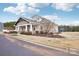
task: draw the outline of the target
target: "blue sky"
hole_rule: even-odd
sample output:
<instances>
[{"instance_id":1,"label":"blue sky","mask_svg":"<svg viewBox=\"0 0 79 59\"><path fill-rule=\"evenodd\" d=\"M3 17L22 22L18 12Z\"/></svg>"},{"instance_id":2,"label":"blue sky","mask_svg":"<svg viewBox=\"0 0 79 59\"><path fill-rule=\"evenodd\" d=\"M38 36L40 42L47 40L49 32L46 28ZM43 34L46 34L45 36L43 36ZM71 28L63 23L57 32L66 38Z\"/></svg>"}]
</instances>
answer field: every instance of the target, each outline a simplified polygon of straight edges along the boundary
<instances>
[{"instance_id":1,"label":"blue sky","mask_svg":"<svg viewBox=\"0 0 79 59\"><path fill-rule=\"evenodd\" d=\"M17 21L20 16L27 17L25 18L30 18L34 15L38 15L46 18L52 21L53 21L58 24L68 24L75 25L79 25L79 4L77 3L0 3L0 22L6 22L13 21Z\"/></svg>"}]
</instances>

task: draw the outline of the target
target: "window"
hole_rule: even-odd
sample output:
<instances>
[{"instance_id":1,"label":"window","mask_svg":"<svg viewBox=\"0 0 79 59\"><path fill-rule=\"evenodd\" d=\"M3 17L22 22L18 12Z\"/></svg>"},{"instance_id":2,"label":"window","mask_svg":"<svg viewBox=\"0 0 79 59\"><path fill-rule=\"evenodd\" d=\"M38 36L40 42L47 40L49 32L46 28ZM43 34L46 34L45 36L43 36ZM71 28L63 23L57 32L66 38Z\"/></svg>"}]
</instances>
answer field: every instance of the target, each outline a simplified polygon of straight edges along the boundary
<instances>
[{"instance_id":1,"label":"window","mask_svg":"<svg viewBox=\"0 0 79 59\"><path fill-rule=\"evenodd\" d=\"M34 29L35 31L35 26Z\"/></svg>"},{"instance_id":2,"label":"window","mask_svg":"<svg viewBox=\"0 0 79 59\"><path fill-rule=\"evenodd\" d=\"M41 31L43 29L41 25Z\"/></svg>"}]
</instances>

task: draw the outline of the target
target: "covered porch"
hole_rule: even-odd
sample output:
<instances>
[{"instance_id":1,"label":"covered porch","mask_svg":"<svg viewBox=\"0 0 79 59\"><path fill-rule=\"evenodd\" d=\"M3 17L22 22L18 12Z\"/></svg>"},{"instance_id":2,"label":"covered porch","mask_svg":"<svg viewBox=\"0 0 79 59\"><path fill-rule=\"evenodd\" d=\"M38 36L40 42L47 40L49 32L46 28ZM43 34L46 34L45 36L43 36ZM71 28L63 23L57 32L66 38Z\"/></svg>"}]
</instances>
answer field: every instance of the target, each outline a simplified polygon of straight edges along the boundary
<instances>
[{"instance_id":1,"label":"covered porch","mask_svg":"<svg viewBox=\"0 0 79 59\"><path fill-rule=\"evenodd\" d=\"M18 32L32 32L33 31L32 27L33 29L32 24L23 24L25 25L20 25L16 26L15 30Z\"/></svg>"}]
</instances>

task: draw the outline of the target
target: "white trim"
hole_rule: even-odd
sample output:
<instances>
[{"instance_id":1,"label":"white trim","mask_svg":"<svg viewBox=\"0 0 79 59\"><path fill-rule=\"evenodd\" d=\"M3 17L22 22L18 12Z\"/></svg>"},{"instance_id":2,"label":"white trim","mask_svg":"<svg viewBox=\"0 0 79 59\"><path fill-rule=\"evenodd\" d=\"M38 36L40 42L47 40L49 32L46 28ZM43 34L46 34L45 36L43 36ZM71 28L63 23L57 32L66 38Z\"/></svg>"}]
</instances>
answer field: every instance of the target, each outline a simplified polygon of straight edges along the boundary
<instances>
[{"instance_id":1,"label":"white trim","mask_svg":"<svg viewBox=\"0 0 79 59\"><path fill-rule=\"evenodd\" d=\"M33 25L31 24L24 24L20 25L16 25L18 26L22 26Z\"/></svg>"}]
</instances>

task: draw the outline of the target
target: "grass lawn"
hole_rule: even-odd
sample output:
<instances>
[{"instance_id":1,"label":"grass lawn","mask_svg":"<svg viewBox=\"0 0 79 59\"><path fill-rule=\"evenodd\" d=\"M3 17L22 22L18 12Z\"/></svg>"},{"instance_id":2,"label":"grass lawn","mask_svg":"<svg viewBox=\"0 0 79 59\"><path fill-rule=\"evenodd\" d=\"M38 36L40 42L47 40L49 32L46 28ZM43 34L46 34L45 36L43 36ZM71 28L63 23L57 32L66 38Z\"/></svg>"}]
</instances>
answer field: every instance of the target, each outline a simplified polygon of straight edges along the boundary
<instances>
[{"instance_id":1,"label":"grass lawn","mask_svg":"<svg viewBox=\"0 0 79 59\"><path fill-rule=\"evenodd\" d=\"M28 41L26 40L38 43L47 45L52 47L53 46L61 48L69 48L67 47L79 49L79 39L73 39L75 40L63 38L55 38L43 37L38 36L26 35L16 35L18 36L14 36L12 37L19 38L21 40ZM23 38L23 39L22 40L22 38Z\"/></svg>"},{"instance_id":2,"label":"grass lawn","mask_svg":"<svg viewBox=\"0 0 79 59\"><path fill-rule=\"evenodd\" d=\"M79 32L63 32L60 34L64 35L68 35L75 36L79 36Z\"/></svg>"}]
</instances>

